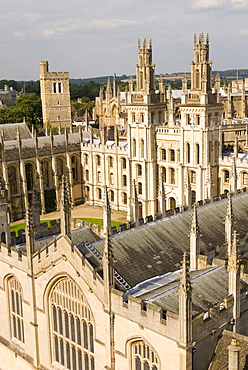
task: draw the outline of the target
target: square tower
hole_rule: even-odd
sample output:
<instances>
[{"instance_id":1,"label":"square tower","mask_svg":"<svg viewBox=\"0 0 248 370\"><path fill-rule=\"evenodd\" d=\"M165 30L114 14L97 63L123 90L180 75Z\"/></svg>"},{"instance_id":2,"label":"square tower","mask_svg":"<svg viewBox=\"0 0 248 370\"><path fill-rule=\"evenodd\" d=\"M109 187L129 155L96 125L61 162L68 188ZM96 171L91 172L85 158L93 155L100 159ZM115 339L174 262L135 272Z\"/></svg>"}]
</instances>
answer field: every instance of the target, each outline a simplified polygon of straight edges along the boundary
<instances>
[{"instance_id":1,"label":"square tower","mask_svg":"<svg viewBox=\"0 0 248 370\"><path fill-rule=\"evenodd\" d=\"M40 61L40 81L41 93L42 107L43 119L44 125L48 123L53 127L57 127L61 125L61 127L71 127L71 110L70 99L69 76L69 72L49 72L49 68L48 61Z\"/></svg>"}]
</instances>

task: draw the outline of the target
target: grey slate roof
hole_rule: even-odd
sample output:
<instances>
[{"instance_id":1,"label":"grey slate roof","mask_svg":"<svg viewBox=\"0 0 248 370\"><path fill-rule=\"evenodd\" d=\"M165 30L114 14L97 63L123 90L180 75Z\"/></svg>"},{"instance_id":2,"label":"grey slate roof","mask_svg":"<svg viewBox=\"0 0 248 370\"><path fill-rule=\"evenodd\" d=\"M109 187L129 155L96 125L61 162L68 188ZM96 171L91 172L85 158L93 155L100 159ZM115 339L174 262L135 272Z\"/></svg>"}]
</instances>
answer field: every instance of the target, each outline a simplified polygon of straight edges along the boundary
<instances>
[{"instance_id":1,"label":"grey slate roof","mask_svg":"<svg viewBox=\"0 0 248 370\"><path fill-rule=\"evenodd\" d=\"M232 338L238 339L237 340L240 348L239 367L240 370L248 370L248 337L243 335L239 334L226 330L224 330L220 338L217 343L214 356L212 360L208 369L211 370L228 370L228 347L231 343Z\"/></svg>"},{"instance_id":2,"label":"grey slate roof","mask_svg":"<svg viewBox=\"0 0 248 370\"><path fill-rule=\"evenodd\" d=\"M15 140L17 135L17 128L19 131L21 139L29 138L31 137L31 133L26 123L22 122L24 123L1 124L0 127L0 132L4 133L3 134L4 141Z\"/></svg>"},{"instance_id":3,"label":"grey slate roof","mask_svg":"<svg viewBox=\"0 0 248 370\"><path fill-rule=\"evenodd\" d=\"M182 258L184 252L189 252L189 233L192 215L192 211L187 211L173 216L149 223L139 227L122 232L111 237L111 241L113 246L115 259L115 268L118 272L132 287L141 282L179 269ZM200 244L201 254L204 254L218 245L222 245L225 241L224 221L226 213L227 203L227 199L222 200L198 208L198 218L200 229ZM233 197L234 225L241 238L246 235L248 228L247 215L248 217L248 193L243 193ZM103 249L103 239L93 243L94 248L101 254Z\"/></svg>"}]
</instances>

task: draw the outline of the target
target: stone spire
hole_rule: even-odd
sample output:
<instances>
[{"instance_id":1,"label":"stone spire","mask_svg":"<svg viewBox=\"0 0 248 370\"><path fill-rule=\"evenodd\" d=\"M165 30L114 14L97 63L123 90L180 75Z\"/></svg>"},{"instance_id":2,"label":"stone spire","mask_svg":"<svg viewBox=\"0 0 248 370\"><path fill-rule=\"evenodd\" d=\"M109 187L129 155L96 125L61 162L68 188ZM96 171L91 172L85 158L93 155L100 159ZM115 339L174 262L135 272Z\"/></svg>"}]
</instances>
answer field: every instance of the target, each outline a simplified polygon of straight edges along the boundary
<instances>
[{"instance_id":1,"label":"stone spire","mask_svg":"<svg viewBox=\"0 0 248 370\"><path fill-rule=\"evenodd\" d=\"M113 84L113 96L116 97L117 97L117 82L116 73L114 73Z\"/></svg>"},{"instance_id":2,"label":"stone spire","mask_svg":"<svg viewBox=\"0 0 248 370\"><path fill-rule=\"evenodd\" d=\"M189 175L189 173L188 166L185 170L184 188L185 190L185 203L191 210L192 204L192 202L191 187Z\"/></svg>"},{"instance_id":3,"label":"stone spire","mask_svg":"<svg viewBox=\"0 0 248 370\"><path fill-rule=\"evenodd\" d=\"M197 215L197 204L195 203L193 207L192 222L191 221L190 236L190 268L193 269L197 269L198 267L198 257L200 253L199 242L199 229Z\"/></svg>"},{"instance_id":4,"label":"stone spire","mask_svg":"<svg viewBox=\"0 0 248 370\"><path fill-rule=\"evenodd\" d=\"M219 95L220 91L220 81L221 81L220 77L220 73L218 71L215 78L215 82L214 89L215 93L218 93Z\"/></svg>"},{"instance_id":5,"label":"stone spire","mask_svg":"<svg viewBox=\"0 0 248 370\"><path fill-rule=\"evenodd\" d=\"M162 215L163 216L165 216L166 208L166 197L164 183L164 179L162 173L161 175L159 185L158 195L159 211Z\"/></svg>"},{"instance_id":6,"label":"stone spire","mask_svg":"<svg viewBox=\"0 0 248 370\"><path fill-rule=\"evenodd\" d=\"M133 92L133 79L131 75L129 77L129 82L128 80L129 86L129 92Z\"/></svg>"},{"instance_id":7,"label":"stone spire","mask_svg":"<svg viewBox=\"0 0 248 370\"><path fill-rule=\"evenodd\" d=\"M41 236L40 219L40 209L41 211L40 202L38 197L38 193L36 189L33 189L32 200L32 201L33 219L35 227L36 233L36 237L40 237Z\"/></svg>"},{"instance_id":8,"label":"stone spire","mask_svg":"<svg viewBox=\"0 0 248 370\"><path fill-rule=\"evenodd\" d=\"M227 245L227 255L230 256L231 252L232 239L233 229L233 218L234 220L233 212L232 199L232 195L229 191L228 196L228 200L226 213L225 222L225 238Z\"/></svg>"},{"instance_id":9,"label":"stone spire","mask_svg":"<svg viewBox=\"0 0 248 370\"><path fill-rule=\"evenodd\" d=\"M237 238L237 234L236 230L234 230L233 235L232 248L231 253L228 260L229 285L229 292L230 296L232 293L234 302L233 307L233 332L239 332L240 316L240 262L238 256L238 248L239 244Z\"/></svg>"},{"instance_id":10,"label":"stone spire","mask_svg":"<svg viewBox=\"0 0 248 370\"><path fill-rule=\"evenodd\" d=\"M109 99L112 95L112 90L111 85L110 78L108 78L106 90L106 98L109 97Z\"/></svg>"},{"instance_id":11,"label":"stone spire","mask_svg":"<svg viewBox=\"0 0 248 370\"><path fill-rule=\"evenodd\" d=\"M231 177L230 180L231 190L235 195L237 191L237 173L236 164L236 160L235 155L232 159Z\"/></svg>"},{"instance_id":12,"label":"stone spire","mask_svg":"<svg viewBox=\"0 0 248 370\"><path fill-rule=\"evenodd\" d=\"M32 256L35 251L35 233L36 233L34 220L33 215L32 207L29 204L28 207L26 211L26 224L25 228L26 240L26 251L27 255L28 267L31 268L32 262L31 263Z\"/></svg>"},{"instance_id":13,"label":"stone spire","mask_svg":"<svg viewBox=\"0 0 248 370\"><path fill-rule=\"evenodd\" d=\"M188 266L187 255L188 254L184 253L183 257L181 273L181 278L179 288L179 331L179 345L181 349L182 353L182 359L183 363L181 369L188 370L192 368L192 352L191 348L192 344L192 290Z\"/></svg>"},{"instance_id":14,"label":"stone spire","mask_svg":"<svg viewBox=\"0 0 248 370\"><path fill-rule=\"evenodd\" d=\"M139 226L139 205L137 192L135 180L133 180L133 184L132 199L133 220L136 224L136 226Z\"/></svg>"},{"instance_id":15,"label":"stone spire","mask_svg":"<svg viewBox=\"0 0 248 370\"><path fill-rule=\"evenodd\" d=\"M62 177L61 189L60 202L60 220L61 234L66 235L70 238L71 236L71 199L70 190L67 178L64 174Z\"/></svg>"},{"instance_id":16,"label":"stone spire","mask_svg":"<svg viewBox=\"0 0 248 370\"><path fill-rule=\"evenodd\" d=\"M0 213L1 217L0 226L0 234L1 238L0 241L7 245L8 246L10 246L11 242L10 227L10 210L8 206L8 192L5 186L4 178L0 177Z\"/></svg>"},{"instance_id":17,"label":"stone spire","mask_svg":"<svg viewBox=\"0 0 248 370\"><path fill-rule=\"evenodd\" d=\"M212 173L212 169L211 164L209 161L206 171L206 199L210 199L212 203L213 201L213 186Z\"/></svg>"},{"instance_id":18,"label":"stone spire","mask_svg":"<svg viewBox=\"0 0 248 370\"><path fill-rule=\"evenodd\" d=\"M114 287L114 261L113 250L111 241L110 236L111 214L111 210L109 201L108 196L108 190L106 185L105 190L105 198L103 210L103 216L104 238L104 246L102 260L103 269L104 289L104 307L109 316L109 325L106 326L106 333L107 337L106 346L109 355L108 363L106 367L107 368L115 370L115 341L114 318L114 314L112 310L112 297L111 292Z\"/></svg>"}]
</instances>

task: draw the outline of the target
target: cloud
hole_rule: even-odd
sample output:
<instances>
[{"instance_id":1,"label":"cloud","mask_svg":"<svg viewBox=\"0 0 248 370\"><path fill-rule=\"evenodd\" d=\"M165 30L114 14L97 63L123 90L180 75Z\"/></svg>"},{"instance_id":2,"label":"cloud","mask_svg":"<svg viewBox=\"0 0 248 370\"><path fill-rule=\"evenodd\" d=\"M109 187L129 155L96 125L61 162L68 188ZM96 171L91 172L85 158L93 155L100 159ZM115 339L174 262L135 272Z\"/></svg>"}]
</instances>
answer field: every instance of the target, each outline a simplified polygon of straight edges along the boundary
<instances>
[{"instance_id":1,"label":"cloud","mask_svg":"<svg viewBox=\"0 0 248 370\"><path fill-rule=\"evenodd\" d=\"M57 35L70 32L72 31L89 30L106 30L118 28L122 27L135 26L141 23L140 21L129 20L123 19L112 19L108 20L100 19L91 19L84 22L79 21L67 22L66 21L64 25L58 24L55 28L51 29L45 29L44 34L47 37L54 36L52 35Z\"/></svg>"},{"instance_id":2,"label":"cloud","mask_svg":"<svg viewBox=\"0 0 248 370\"><path fill-rule=\"evenodd\" d=\"M244 29L243 28L240 32L240 35L243 36L248 36L248 28Z\"/></svg>"},{"instance_id":3,"label":"cloud","mask_svg":"<svg viewBox=\"0 0 248 370\"><path fill-rule=\"evenodd\" d=\"M232 6L235 8L248 8L248 1L246 0L231 0Z\"/></svg>"},{"instance_id":4,"label":"cloud","mask_svg":"<svg viewBox=\"0 0 248 370\"><path fill-rule=\"evenodd\" d=\"M217 8L228 5L229 0L193 0L193 2L192 7L198 9L206 9ZM241 1L243 0L239 0Z\"/></svg>"}]
</instances>

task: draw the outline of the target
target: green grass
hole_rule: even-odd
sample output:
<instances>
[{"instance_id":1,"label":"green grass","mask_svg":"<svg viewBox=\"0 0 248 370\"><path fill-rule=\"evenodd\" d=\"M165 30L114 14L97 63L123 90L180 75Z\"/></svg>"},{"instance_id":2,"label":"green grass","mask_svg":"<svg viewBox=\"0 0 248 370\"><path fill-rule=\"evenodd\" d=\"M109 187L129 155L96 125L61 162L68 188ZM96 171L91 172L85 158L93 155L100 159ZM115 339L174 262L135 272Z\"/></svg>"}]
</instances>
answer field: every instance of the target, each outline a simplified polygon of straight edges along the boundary
<instances>
[{"instance_id":1,"label":"green grass","mask_svg":"<svg viewBox=\"0 0 248 370\"><path fill-rule=\"evenodd\" d=\"M89 218L76 218L78 219L89 222L93 224L97 224L98 225L103 226L103 219ZM119 222L112 220L111 223L112 228L114 226L120 226L118 225L123 224L123 222Z\"/></svg>"},{"instance_id":2,"label":"green grass","mask_svg":"<svg viewBox=\"0 0 248 370\"><path fill-rule=\"evenodd\" d=\"M18 224L10 226L10 231L16 233L16 236L18 236L18 230L22 229L26 229L25 228L26 223L22 223ZM90 222L90 223L95 224L102 226L103 226L103 221L102 219L90 218L76 218L78 219ZM120 222L114 221L112 219L111 223L111 227L116 226L116 227L123 223L124 222ZM50 227L50 222L54 220L41 220L41 223L45 223L46 222L48 223L48 227ZM58 222L59 220L57 219L56 221Z\"/></svg>"}]
</instances>

